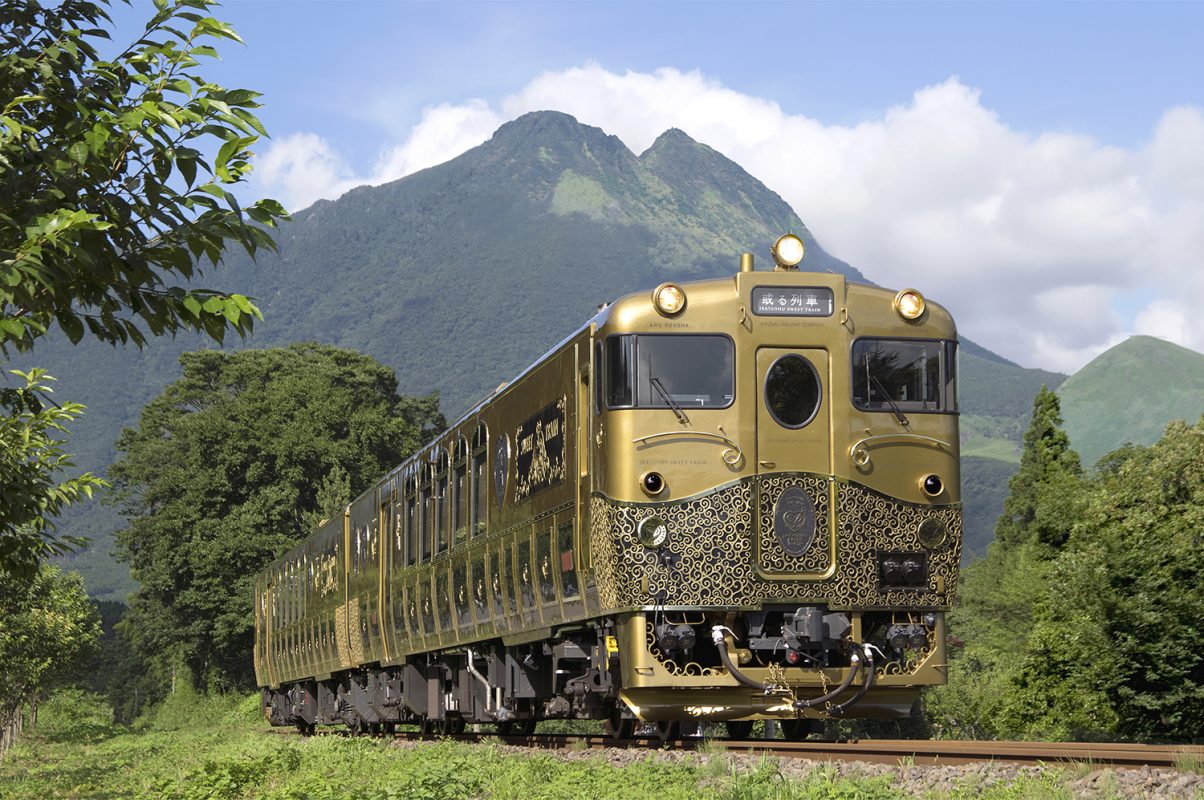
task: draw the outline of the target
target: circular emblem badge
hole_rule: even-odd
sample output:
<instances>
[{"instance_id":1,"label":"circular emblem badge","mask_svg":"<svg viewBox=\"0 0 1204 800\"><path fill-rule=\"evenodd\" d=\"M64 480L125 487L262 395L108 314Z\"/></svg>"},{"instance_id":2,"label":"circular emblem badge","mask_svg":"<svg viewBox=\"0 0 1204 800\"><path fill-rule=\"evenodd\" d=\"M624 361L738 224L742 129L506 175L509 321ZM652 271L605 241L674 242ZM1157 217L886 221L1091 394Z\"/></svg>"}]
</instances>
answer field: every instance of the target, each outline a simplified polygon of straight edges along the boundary
<instances>
[{"instance_id":1,"label":"circular emblem badge","mask_svg":"<svg viewBox=\"0 0 1204 800\"><path fill-rule=\"evenodd\" d=\"M503 433L497 440L494 455L494 475L496 499L499 510L503 505L505 496L510 456L510 443L508 433Z\"/></svg>"},{"instance_id":2,"label":"circular emblem badge","mask_svg":"<svg viewBox=\"0 0 1204 800\"><path fill-rule=\"evenodd\" d=\"M786 489L777 500L774 511L774 532L783 549L790 555L801 556L812 544L816 531L815 509L810 497L802 487L792 486Z\"/></svg>"}]
</instances>

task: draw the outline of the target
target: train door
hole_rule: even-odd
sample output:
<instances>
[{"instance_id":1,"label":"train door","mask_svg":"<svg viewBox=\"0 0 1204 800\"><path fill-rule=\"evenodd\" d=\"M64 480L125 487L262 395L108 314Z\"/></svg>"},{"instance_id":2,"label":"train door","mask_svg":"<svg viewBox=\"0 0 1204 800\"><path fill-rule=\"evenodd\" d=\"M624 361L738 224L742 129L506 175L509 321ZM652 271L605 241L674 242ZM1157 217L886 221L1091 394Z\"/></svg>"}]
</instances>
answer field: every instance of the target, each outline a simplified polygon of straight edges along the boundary
<instances>
[{"instance_id":1,"label":"train door","mask_svg":"<svg viewBox=\"0 0 1204 800\"><path fill-rule=\"evenodd\" d=\"M831 406L836 400L832 397L828 354L825 350L800 348L763 348L757 351L757 470L758 474L756 568L763 575L782 579L819 578L828 576L834 566L834 539L830 535L831 481Z\"/></svg>"}]
</instances>

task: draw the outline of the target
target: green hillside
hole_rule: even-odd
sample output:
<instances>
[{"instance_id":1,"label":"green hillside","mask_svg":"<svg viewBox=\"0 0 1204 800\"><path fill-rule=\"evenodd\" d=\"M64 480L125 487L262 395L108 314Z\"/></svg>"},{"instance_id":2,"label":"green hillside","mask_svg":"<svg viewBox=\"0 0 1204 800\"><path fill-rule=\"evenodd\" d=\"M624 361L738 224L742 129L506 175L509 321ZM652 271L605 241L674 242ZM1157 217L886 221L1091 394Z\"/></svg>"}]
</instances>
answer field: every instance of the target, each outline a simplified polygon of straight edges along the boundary
<instances>
[{"instance_id":1,"label":"green hillside","mask_svg":"<svg viewBox=\"0 0 1204 800\"><path fill-rule=\"evenodd\" d=\"M252 263L237 253L200 283L255 297L265 314L252 339L232 346L272 346L312 340L365 352L396 370L403 393L441 393L444 411L451 419L515 374L593 314L598 304L670 279L687 280L733 274L742 251L755 252L762 267L770 263L770 243L787 229L802 235L808 248L804 268L866 280L856 269L826 253L784 200L729 159L675 129L665 133L637 157L618 139L559 112L534 112L502 126L487 142L450 161L386 185L354 189L336 201L321 201L298 213L278 232L279 251ZM142 351L50 339L22 363L44 366L61 379L57 394L89 406L70 444L80 467L103 472L114 456L113 444L122 427L133 425L142 407L179 374L179 353L213 344L197 337L182 335L173 340L154 340ZM962 407L974 422L970 443L998 456L1019 434L1037 386L1060 376L1022 368L966 340L962 347ZM76 509L62 521L64 532L94 537L93 551L70 560L98 596L120 599L130 588L124 568L106 556L117 521L111 511L93 506ZM969 482L966 503L991 489ZM939 301L940 286L921 288Z\"/></svg>"},{"instance_id":2,"label":"green hillside","mask_svg":"<svg viewBox=\"0 0 1204 800\"><path fill-rule=\"evenodd\" d=\"M1128 442L1147 446L1158 440L1171 420L1182 419L1193 425L1204 413L1204 355L1164 340L1146 336L1134 336L1108 350L1080 369L1058 389L1066 429L1074 449L1078 451L1085 466L1093 465L1102 456Z\"/></svg>"}]
</instances>

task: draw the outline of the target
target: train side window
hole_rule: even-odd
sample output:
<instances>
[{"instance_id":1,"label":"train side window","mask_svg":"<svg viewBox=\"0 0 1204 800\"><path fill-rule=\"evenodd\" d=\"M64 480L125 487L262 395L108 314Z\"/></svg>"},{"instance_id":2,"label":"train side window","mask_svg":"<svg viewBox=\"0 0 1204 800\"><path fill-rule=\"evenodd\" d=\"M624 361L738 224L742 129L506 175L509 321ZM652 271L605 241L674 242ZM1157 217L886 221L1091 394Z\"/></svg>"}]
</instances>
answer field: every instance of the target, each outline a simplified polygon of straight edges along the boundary
<instances>
[{"instance_id":1,"label":"train side window","mask_svg":"<svg viewBox=\"0 0 1204 800\"><path fill-rule=\"evenodd\" d=\"M453 566L453 604L455 612L455 624L462 628L472 625L471 601L469 597L469 566L465 561Z\"/></svg>"},{"instance_id":2,"label":"train side window","mask_svg":"<svg viewBox=\"0 0 1204 800\"><path fill-rule=\"evenodd\" d=\"M435 491L434 499L435 509L435 527L438 535L436 553L441 553L447 551L449 545L448 526L448 458L447 451L441 448L437 452Z\"/></svg>"},{"instance_id":3,"label":"train side window","mask_svg":"<svg viewBox=\"0 0 1204 800\"><path fill-rule=\"evenodd\" d=\"M611 336L606 341L605 371L607 378L607 404L611 407L627 407L633 405L632 368L634 364L634 336Z\"/></svg>"},{"instance_id":4,"label":"train side window","mask_svg":"<svg viewBox=\"0 0 1204 800\"><path fill-rule=\"evenodd\" d=\"M518 543L518 564L521 601L523 610L529 615L537 611L535 589L535 579L531 543L527 537Z\"/></svg>"},{"instance_id":5,"label":"train side window","mask_svg":"<svg viewBox=\"0 0 1204 800\"><path fill-rule=\"evenodd\" d=\"M396 566L401 567L406 566L406 554L405 501L403 485L399 479L397 486L393 491L392 510L393 516L394 546L395 555L394 562Z\"/></svg>"},{"instance_id":6,"label":"train side window","mask_svg":"<svg viewBox=\"0 0 1204 800\"><path fill-rule=\"evenodd\" d=\"M431 546L433 537L432 510L433 474L428 465L423 465L422 476L420 524L422 544L421 559L424 563L431 558Z\"/></svg>"},{"instance_id":7,"label":"train side window","mask_svg":"<svg viewBox=\"0 0 1204 800\"><path fill-rule=\"evenodd\" d=\"M467 540L468 536L467 524L468 486L468 447L465 439L460 436L455 445L455 457L453 461L452 479L451 483L452 493L451 505L452 515L452 529L454 533L454 543L459 544Z\"/></svg>"},{"instance_id":8,"label":"train side window","mask_svg":"<svg viewBox=\"0 0 1204 800\"><path fill-rule=\"evenodd\" d=\"M561 583L564 597L566 600L575 598L579 596L579 591L577 575L575 568L575 557L573 535L573 523L569 522L561 525L557 530L559 561L559 568L561 575Z\"/></svg>"},{"instance_id":9,"label":"train side window","mask_svg":"<svg viewBox=\"0 0 1204 800\"><path fill-rule=\"evenodd\" d=\"M487 599L488 594L486 586L484 555L473 560L471 568L471 590L476 617L478 621L485 620L489 614Z\"/></svg>"},{"instance_id":10,"label":"train side window","mask_svg":"<svg viewBox=\"0 0 1204 800\"><path fill-rule=\"evenodd\" d=\"M437 624L447 629L455 626L451 611L451 602L447 562L443 562L435 572L436 598Z\"/></svg>"},{"instance_id":11,"label":"train side window","mask_svg":"<svg viewBox=\"0 0 1204 800\"><path fill-rule=\"evenodd\" d=\"M954 341L945 341L945 357L942 363L944 371L944 384L946 393L947 409L951 411L957 411L959 407L958 402L957 383L956 379L958 363L958 343Z\"/></svg>"},{"instance_id":12,"label":"train side window","mask_svg":"<svg viewBox=\"0 0 1204 800\"><path fill-rule=\"evenodd\" d=\"M541 598L544 603L555 602L557 597L552 551L552 532L550 529L537 535L537 557L535 566Z\"/></svg>"},{"instance_id":13,"label":"train side window","mask_svg":"<svg viewBox=\"0 0 1204 800\"><path fill-rule=\"evenodd\" d=\"M471 517L471 535L476 536L485 533L485 520L488 482L487 477L487 469L488 439L486 426L482 423L478 427L473 437L472 450L472 470L471 474L472 490Z\"/></svg>"},{"instance_id":14,"label":"train side window","mask_svg":"<svg viewBox=\"0 0 1204 800\"><path fill-rule=\"evenodd\" d=\"M600 415L604 406L605 391L603 347L603 341L599 340L594 342L593 355L593 366L590 377L593 382L594 411L595 415Z\"/></svg>"},{"instance_id":15,"label":"train side window","mask_svg":"<svg viewBox=\"0 0 1204 800\"><path fill-rule=\"evenodd\" d=\"M502 556L500 551L494 550L489 557L489 593L491 598L493 614L499 621L506 615L506 609L504 596L505 590L502 568Z\"/></svg>"},{"instance_id":16,"label":"train side window","mask_svg":"<svg viewBox=\"0 0 1204 800\"><path fill-rule=\"evenodd\" d=\"M415 564L418 559L418 555L420 531L419 525L420 517L419 512L417 487L418 481L416 476L412 475L406 479L406 497L405 501L406 515L406 543L405 564L409 566Z\"/></svg>"}]
</instances>

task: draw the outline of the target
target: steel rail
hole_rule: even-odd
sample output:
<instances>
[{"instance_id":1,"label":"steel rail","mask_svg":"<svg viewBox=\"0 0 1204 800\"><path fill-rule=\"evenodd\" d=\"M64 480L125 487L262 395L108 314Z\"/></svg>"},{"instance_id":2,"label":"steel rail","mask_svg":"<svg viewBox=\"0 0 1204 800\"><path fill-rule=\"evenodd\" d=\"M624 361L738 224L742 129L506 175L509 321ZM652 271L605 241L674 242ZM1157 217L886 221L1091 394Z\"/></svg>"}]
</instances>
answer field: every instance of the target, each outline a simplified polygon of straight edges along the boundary
<instances>
[{"instance_id":1,"label":"steel rail","mask_svg":"<svg viewBox=\"0 0 1204 800\"><path fill-rule=\"evenodd\" d=\"M1015 763L1029 765L1087 764L1116 767L1176 768L1180 763L1198 764L1204 761L1204 745L1149 745L1122 743L1060 743L996 741L910 740L867 739L799 741L708 738L687 738L663 742L655 736L618 740L607 737L558 734L535 734L528 736L501 736L483 733L466 733L445 738L470 742L492 741L537 749L603 748L696 750L704 741L710 747L719 747L729 752L820 760L859 761L899 765L960 765L985 762ZM408 740L434 740L440 737L402 731L398 736Z\"/></svg>"}]
</instances>

